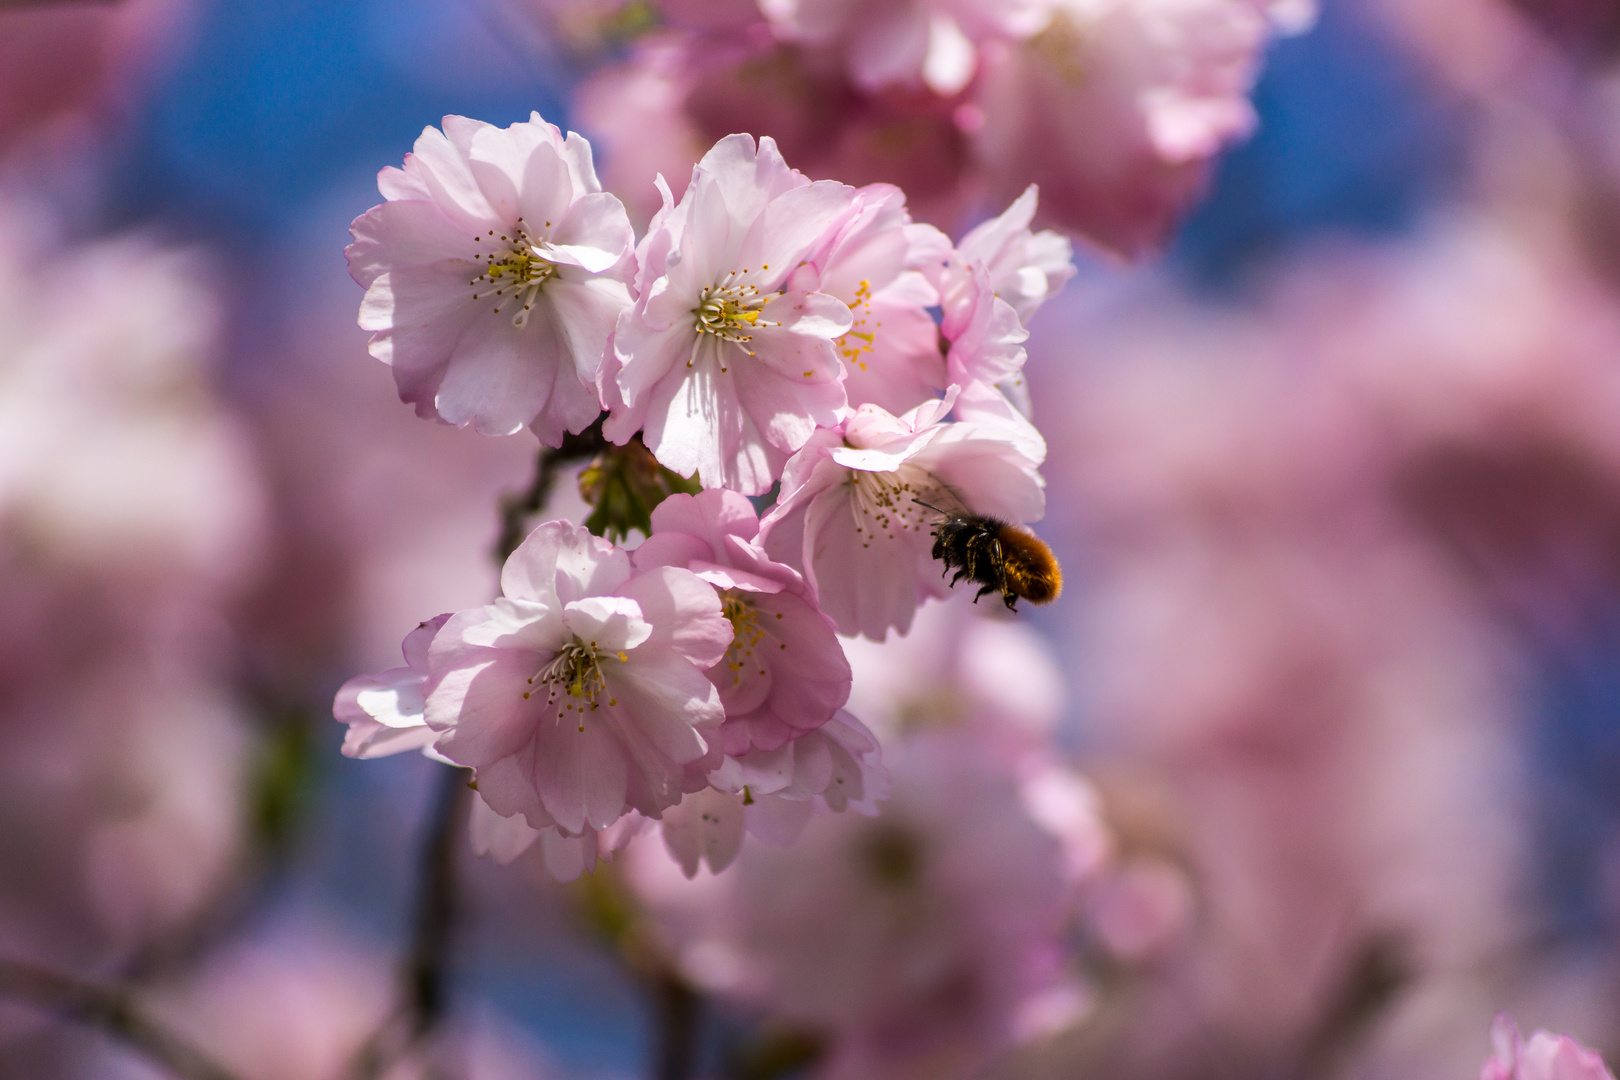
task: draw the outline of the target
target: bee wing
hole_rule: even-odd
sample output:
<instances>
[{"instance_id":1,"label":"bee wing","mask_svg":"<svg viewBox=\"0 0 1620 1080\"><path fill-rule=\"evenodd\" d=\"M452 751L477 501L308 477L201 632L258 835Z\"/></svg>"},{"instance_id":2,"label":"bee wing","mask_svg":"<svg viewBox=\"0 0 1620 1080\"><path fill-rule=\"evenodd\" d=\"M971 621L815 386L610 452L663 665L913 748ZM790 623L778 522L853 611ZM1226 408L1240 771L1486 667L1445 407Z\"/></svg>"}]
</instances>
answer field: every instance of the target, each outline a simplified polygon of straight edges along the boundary
<instances>
[{"instance_id":1,"label":"bee wing","mask_svg":"<svg viewBox=\"0 0 1620 1080\"><path fill-rule=\"evenodd\" d=\"M974 516L974 512L954 490L942 483L937 483L914 498L914 502L941 515L941 518Z\"/></svg>"}]
</instances>

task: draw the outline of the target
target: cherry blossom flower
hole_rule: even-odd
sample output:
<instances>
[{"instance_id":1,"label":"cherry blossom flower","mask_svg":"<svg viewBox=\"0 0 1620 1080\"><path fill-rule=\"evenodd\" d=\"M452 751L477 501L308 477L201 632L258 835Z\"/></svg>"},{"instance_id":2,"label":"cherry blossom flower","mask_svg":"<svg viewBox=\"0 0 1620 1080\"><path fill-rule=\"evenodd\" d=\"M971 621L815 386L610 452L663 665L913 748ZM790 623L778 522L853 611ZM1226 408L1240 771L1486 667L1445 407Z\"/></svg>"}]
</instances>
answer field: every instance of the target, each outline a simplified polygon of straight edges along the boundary
<instances>
[{"instance_id":1,"label":"cherry blossom flower","mask_svg":"<svg viewBox=\"0 0 1620 1080\"><path fill-rule=\"evenodd\" d=\"M476 854L491 856L498 865L510 864L538 843L546 870L555 881L567 883L594 869L599 860L609 860L634 838L654 825L652 820L632 810L606 829L585 828L579 835L570 835L554 824L537 829L529 825L522 813L503 817L480 798L474 800L469 819L472 846Z\"/></svg>"},{"instance_id":2,"label":"cherry blossom flower","mask_svg":"<svg viewBox=\"0 0 1620 1080\"><path fill-rule=\"evenodd\" d=\"M812 182L786 165L772 140L736 135L722 139L701 159L679 204L664 188L665 204L639 247L639 299L618 321L614 363L606 374L615 384L605 390L613 409L605 431L621 444L640 429L645 443L662 464L683 476L696 472L705 487L726 487L753 495L769 490L787 457L803 446L817 426L833 425L845 400L835 342L853 327L849 307L834 297L802 287L795 271L827 241L853 205L855 190L831 181Z\"/></svg>"},{"instance_id":3,"label":"cherry blossom flower","mask_svg":"<svg viewBox=\"0 0 1620 1080\"><path fill-rule=\"evenodd\" d=\"M716 875L726 868L741 850L745 832L777 847L795 842L817 808L839 813L850 810L869 817L877 815L879 802L889 798L889 778L876 737L850 714L841 709L823 725L772 751L751 750L739 756L727 756L723 765L708 776L712 787L685 798L681 805L667 812L660 826L666 848L690 879L704 862Z\"/></svg>"},{"instance_id":4,"label":"cherry blossom flower","mask_svg":"<svg viewBox=\"0 0 1620 1080\"><path fill-rule=\"evenodd\" d=\"M387 201L355 220L348 254L351 273L366 290L360 325L373 332L372 355L392 366L402 400L415 404L418 414L494 435L510 434L528 425L547 446L589 425L601 411L596 383L614 321L630 302L633 232L621 202L600 189L588 143L575 133L567 137L537 115L504 129L453 115L444 118L444 131L426 128L402 169L383 169L378 184Z\"/></svg>"},{"instance_id":5,"label":"cherry blossom flower","mask_svg":"<svg viewBox=\"0 0 1620 1080\"><path fill-rule=\"evenodd\" d=\"M953 95L968 85L976 68L976 43L992 38L1022 40L1039 32L1048 23L1057 0L886 0L863 4L848 0L761 0L760 5L778 36L791 41L840 49L855 84L868 91L895 84L922 83L937 94Z\"/></svg>"},{"instance_id":6,"label":"cherry blossom flower","mask_svg":"<svg viewBox=\"0 0 1620 1080\"><path fill-rule=\"evenodd\" d=\"M940 303L938 291L924 271L943 266L951 252L950 240L932 226L911 223L903 191L885 183L860 188L856 209L827 250L816 261L821 274L820 289L844 302L851 308L853 325L836 343L845 371L844 386L851 408L870 402L898 414L937 396L946 384L945 367L938 344L939 330L929 310Z\"/></svg>"},{"instance_id":7,"label":"cherry blossom flower","mask_svg":"<svg viewBox=\"0 0 1620 1080\"><path fill-rule=\"evenodd\" d=\"M350 758L369 758L386 756L412 749L422 749L427 756L448 762L431 747L442 733L428 727L424 715L429 645L451 615L443 614L420 625L405 637L402 647L406 665L374 675L361 675L346 681L337 693L333 708L335 719L349 725L341 753Z\"/></svg>"},{"instance_id":8,"label":"cherry blossom flower","mask_svg":"<svg viewBox=\"0 0 1620 1080\"><path fill-rule=\"evenodd\" d=\"M686 880L680 867L647 844L628 852L627 876L683 973L701 987L833 1036L818 1075L841 1077L923 1075L965 1075L1013 1040L1025 1006L1070 982L1060 967L1060 934L1070 906L1058 840L1030 817L1020 784L990 743L963 729L918 735L904 741L893 764L893 791L880 816L816 815L790 850L746 843L726 873Z\"/></svg>"},{"instance_id":9,"label":"cherry blossom flower","mask_svg":"<svg viewBox=\"0 0 1620 1080\"><path fill-rule=\"evenodd\" d=\"M509 558L502 572L503 597L487 607L457 613L443 626L430 647L425 717L431 726L446 732L437 749L454 762L475 768L481 796L502 817L521 813L536 830L555 824L571 835L609 827L631 807L653 818L680 799L685 778L711 755L718 764L717 730L725 716L718 693L703 672L722 659L733 635L713 588L688 571L662 566L633 577L627 553L565 522L549 522L537 528Z\"/></svg>"},{"instance_id":10,"label":"cherry blossom flower","mask_svg":"<svg viewBox=\"0 0 1620 1080\"><path fill-rule=\"evenodd\" d=\"M998 190L1009 196L1033 181L1040 185L1049 218L1082 231L1104 246L1132 256L1157 246L1181 212L1204 187L1208 163L1221 147L1252 132L1257 118L1247 98L1265 44L1275 32L1296 32L1309 23L1310 9L1298 3L1269 4L1254 0L1125 1L1060 0L1045 32L1031 42L991 42L983 51L973 134L978 159Z\"/></svg>"},{"instance_id":11,"label":"cherry blossom flower","mask_svg":"<svg viewBox=\"0 0 1620 1080\"><path fill-rule=\"evenodd\" d=\"M955 412L959 419L979 421L997 428L1035 464L1045 460L1046 441L1024 414L1032 407L1022 375L1027 356L1023 343L1029 336L1011 305L996 295L989 269L983 263L955 257L947 265L942 276L943 317L939 334L947 342L946 363L948 379L956 391Z\"/></svg>"},{"instance_id":12,"label":"cherry blossom flower","mask_svg":"<svg viewBox=\"0 0 1620 1080\"><path fill-rule=\"evenodd\" d=\"M978 423L942 421L955 399L950 395L897 417L874 405L864 405L839 428L819 431L785 468L779 501L762 522L762 543L774 559L801 569L841 633L881 640L891 626L905 633L921 600L949 594L932 555L932 526L942 511L983 514L1021 523L1041 518L1045 497L1035 463L997 427Z\"/></svg>"},{"instance_id":13,"label":"cherry blossom flower","mask_svg":"<svg viewBox=\"0 0 1620 1080\"><path fill-rule=\"evenodd\" d=\"M824 724L849 697L851 674L832 621L819 610L799 573L770 559L755 542L760 524L749 500L733 492L713 488L696 496L677 494L665 499L652 513L653 534L632 556L638 571L664 565L686 568L716 587L735 634L722 662L709 670L728 717L719 735L726 754L742 755L753 749L773 752L800 735Z\"/></svg>"},{"instance_id":14,"label":"cherry blossom flower","mask_svg":"<svg viewBox=\"0 0 1620 1080\"><path fill-rule=\"evenodd\" d=\"M1010 306L1025 326L1043 303L1054 296L1076 272L1072 259L1072 246L1067 238L1048 229L1033 234L1029 227L1037 208L1038 188L1032 183L1001 215L983 222L968 232L956 246L957 253L967 262L984 266L988 273L992 293Z\"/></svg>"},{"instance_id":15,"label":"cherry blossom flower","mask_svg":"<svg viewBox=\"0 0 1620 1080\"><path fill-rule=\"evenodd\" d=\"M1481 1080L1615 1080L1600 1055L1586 1048L1569 1036L1555 1035L1540 1029L1527 1040L1522 1038L1513 1019L1505 1013L1494 1020L1491 1030L1493 1053L1481 1069Z\"/></svg>"}]
</instances>

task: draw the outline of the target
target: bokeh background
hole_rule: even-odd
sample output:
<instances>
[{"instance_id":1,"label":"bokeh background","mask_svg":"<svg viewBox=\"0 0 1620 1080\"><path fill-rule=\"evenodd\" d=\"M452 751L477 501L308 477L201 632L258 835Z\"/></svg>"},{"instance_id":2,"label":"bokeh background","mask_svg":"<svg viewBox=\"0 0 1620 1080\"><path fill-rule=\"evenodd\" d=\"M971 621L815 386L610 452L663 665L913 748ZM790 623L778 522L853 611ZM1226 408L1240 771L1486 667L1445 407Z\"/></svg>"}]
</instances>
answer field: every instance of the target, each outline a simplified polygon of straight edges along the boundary
<instances>
[{"instance_id":1,"label":"bokeh background","mask_svg":"<svg viewBox=\"0 0 1620 1080\"><path fill-rule=\"evenodd\" d=\"M1474 0L1326 0L1313 29L1271 44L1252 94L1259 129L1218 157L1206 187L1162 245L1125 260L1079 239L1080 274L1033 321L1028 378L1049 448L1047 537L1069 573L1061 603L1023 617L1055 682L1052 737L1094 784L1136 907L1091 931L1110 957L1092 966L1086 1022L979 1072L1052 1077L1472 1076L1497 1009L1620 1052L1620 83L1611 6ZM135 987L150 1008L249 1078L337 1078L388 1011L413 904L419 839L439 767L415 754L368 763L341 758L330 696L347 676L397 665L399 637L420 618L481 602L492 589L497 498L527 482L534 445L423 424L397 402L388 370L367 355L343 254L349 222L376 202L375 175L444 114L581 126L581 86L633 47L629 36L582 49L546 7L517 0L125 0L0 5L0 953ZM658 998L601 928L602 897L465 854L449 1023L464 1076L639 1077L655 1054ZM165 1076L96 1026L0 1000L0 1077ZM744 1004L714 999L701 1009L699 1071L716 1072L762 1020ZM935 217L954 236L987 213L971 200ZM1007 700L1021 700L1023 668L1004 670Z\"/></svg>"}]
</instances>

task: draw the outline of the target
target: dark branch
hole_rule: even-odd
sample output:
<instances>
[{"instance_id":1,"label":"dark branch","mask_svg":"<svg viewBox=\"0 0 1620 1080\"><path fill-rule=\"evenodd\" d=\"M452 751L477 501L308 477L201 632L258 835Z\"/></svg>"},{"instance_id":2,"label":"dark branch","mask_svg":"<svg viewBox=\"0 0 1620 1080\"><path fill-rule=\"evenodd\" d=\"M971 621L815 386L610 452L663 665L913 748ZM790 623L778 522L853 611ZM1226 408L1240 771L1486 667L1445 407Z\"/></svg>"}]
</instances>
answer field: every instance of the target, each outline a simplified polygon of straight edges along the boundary
<instances>
[{"instance_id":1,"label":"dark branch","mask_svg":"<svg viewBox=\"0 0 1620 1080\"><path fill-rule=\"evenodd\" d=\"M0 994L98 1029L136 1049L181 1080L237 1080L234 1075L183 1040L151 1021L124 991L46 969L20 961L0 958Z\"/></svg>"},{"instance_id":2,"label":"dark branch","mask_svg":"<svg viewBox=\"0 0 1620 1080\"><path fill-rule=\"evenodd\" d=\"M701 1004L701 998L693 988L672 971L655 976L652 987L655 1007L658 1014L658 1039L653 1074L654 1080L688 1080L694 1073Z\"/></svg>"},{"instance_id":3,"label":"dark branch","mask_svg":"<svg viewBox=\"0 0 1620 1080\"><path fill-rule=\"evenodd\" d=\"M562 445L556 448L542 447L538 454L534 477L526 490L508 495L500 502L500 526L496 545L492 554L498 565L503 565L508 556L520 545L526 533L526 520L543 509L559 475L568 466L589 459L608 446L602 433L604 415L580 434L565 435Z\"/></svg>"},{"instance_id":4,"label":"dark branch","mask_svg":"<svg viewBox=\"0 0 1620 1080\"><path fill-rule=\"evenodd\" d=\"M466 821L470 800L469 774L465 769L445 767L441 770L433 814L420 849L420 874L410 950L401 971L401 1007L366 1043L355 1056L350 1075L357 1080L370 1080L383 1075L406 1053L433 1032L446 1013L457 907L455 867L461 839L466 836Z\"/></svg>"}]
</instances>

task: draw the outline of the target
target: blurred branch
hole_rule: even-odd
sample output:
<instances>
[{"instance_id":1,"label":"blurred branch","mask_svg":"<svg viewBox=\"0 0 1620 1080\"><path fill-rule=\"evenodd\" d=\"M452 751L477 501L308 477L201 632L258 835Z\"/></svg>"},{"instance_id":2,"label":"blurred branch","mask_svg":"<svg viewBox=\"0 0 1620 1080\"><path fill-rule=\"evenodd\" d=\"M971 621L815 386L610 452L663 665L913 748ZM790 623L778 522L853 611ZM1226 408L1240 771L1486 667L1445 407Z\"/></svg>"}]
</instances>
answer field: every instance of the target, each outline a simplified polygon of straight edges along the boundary
<instances>
[{"instance_id":1,"label":"blurred branch","mask_svg":"<svg viewBox=\"0 0 1620 1080\"><path fill-rule=\"evenodd\" d=\"M89 1025L136 1049L181 1080L236 1080L236 1076L175 1035L150 1020L124 991L14 960L0 958L0 994Z\"/></svg>"},{"instance_id":2,"label":"blurred branch","mask_svg":"<svg viewBox=\"0 0 1620 1080\"><path fill-rule=\"evenodd\" d=\"M499 504L500 524L496 546L492 554L498 565L502 565L525 537L527 519L541 512L559 475L566 467L594 456L607 447L602 431L605 413L581 433L565 435L561 446L556 448L542 447L538 455L534 476L528 489L504 497Z\"/></svg>"},{"instance_id":3,"label":"blurred branch","mask_svg":"<svg viewBox=\"0 0 1620 1080\"><path fill-rule=\"evenodd\" d=\"M1343 1063L1410 984L1414 976L1409 950L1401 938L1388 934L1373 936L1351 961L1313 1031L1306 1040L1299 1055L1298 1075L1306 1077L1331 1077L1339 1072Z\"/></svg>"},{"instance_id":4,"label":"blurred branch","mask_svg":"<svg viewBox=\"0 0 1620 1080\"><path fill-rule=\"evenodd\" d=\"M432 818L422 844L419 861L421 868L410 952L401 972L401 1008L359 1049L349 1074L357 1080L373 1080L387 1073L398 1060L433 1031L445 1014L457 906L455 866L459 838L464 837L471 793L466 769L446 767L442 769Z\"/></svg>"},{"instance_id":5,"label":"blurred branch","mask_svg":"<svg viewBox=\"0 0 1620 1080\"><path fill-rule=\"evenodd\" d=\"M665 972L653 979L652 988L658 1021L658 1038L653 1076L655 1080L689 1080L694 1072L701 1001L699 994L683 979L673 972Z\"/></svg>"},{"instance_id":6,"label":"blurred branch","mask_svg":"<svg viewBox=\"0 0 1620 1080\"><path fill-rule=\"evenodd\" d=\"M649 939L615 863L607 863L580 877L573 886L579 916L593 933L614 950L646 990L656 1029L649 1066L652 1080L688 1080L695 1072L699 1028L703 1004L701 993L684 979L655 940Z\"/></svg>"}]
</instances>

